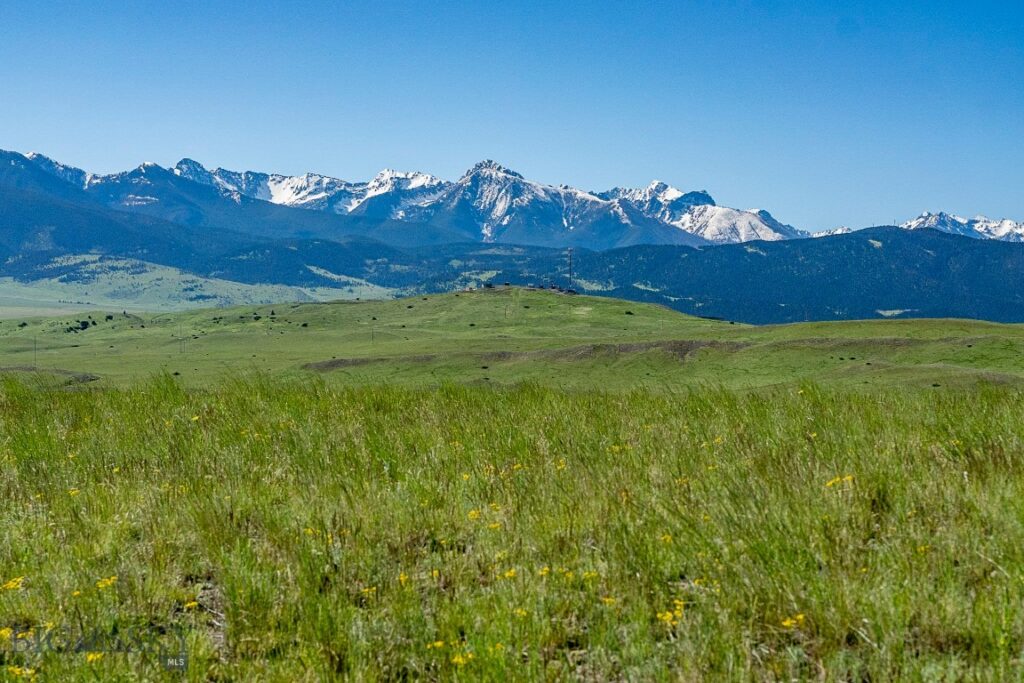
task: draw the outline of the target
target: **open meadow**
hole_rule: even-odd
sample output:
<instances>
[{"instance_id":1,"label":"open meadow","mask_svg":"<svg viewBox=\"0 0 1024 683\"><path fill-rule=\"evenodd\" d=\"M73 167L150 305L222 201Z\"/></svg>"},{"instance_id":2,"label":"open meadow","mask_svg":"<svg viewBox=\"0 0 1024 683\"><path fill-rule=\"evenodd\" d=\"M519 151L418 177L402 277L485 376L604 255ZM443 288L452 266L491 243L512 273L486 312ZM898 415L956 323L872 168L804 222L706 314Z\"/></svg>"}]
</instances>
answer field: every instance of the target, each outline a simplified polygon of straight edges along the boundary
<instances>
[{"instance_id":1,"label":"open meadow","mask_svg":"<svg viewBox=\"0 0 1024 683\"><path fill-rule=\"evenodd\" d=\"M967 321L880 321L755 327L683 316L659 307L516 288L396 301L268 306L150 315L114 311L0 322L0 354L6 369L0 399L0 677L43 681L148 680L270 681L367 680L1015 680L1024 675L1024 452L1022 328ZM170 669L142 646L188 656L184 671Z\"/></svg>"}]
</instances>

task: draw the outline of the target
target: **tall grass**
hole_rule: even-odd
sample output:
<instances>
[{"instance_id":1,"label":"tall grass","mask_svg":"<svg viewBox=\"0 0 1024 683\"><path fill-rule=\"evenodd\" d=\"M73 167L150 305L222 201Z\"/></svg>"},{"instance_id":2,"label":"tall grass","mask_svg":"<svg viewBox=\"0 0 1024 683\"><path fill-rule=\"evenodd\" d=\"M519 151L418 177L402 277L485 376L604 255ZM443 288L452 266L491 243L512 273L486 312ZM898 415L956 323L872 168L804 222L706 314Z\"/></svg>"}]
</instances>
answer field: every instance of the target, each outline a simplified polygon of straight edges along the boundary
<instances>
[{"instance_id":1,"label":"tall grass","mask_svg":"<svg viewBox=\"0 0 1024 683\"><path fill-rule=\"evenodd\" d=\"M502 390L449 386L430 391L380 387L348 390L254 378L201 393L183 391L167 376L131 390L66 393L7 381L0 397L0 585L0 675L46 680L174 679L152 658L132 654L17 651L18 638L63 627L116 634L133 625L187 631L190 680L583 679L594 680L1019 678L1024 644L1024 395L1011 391L842 393L806 387L756 395L707 390L683 395L568 393L531 386Z\"/></svg>"}]
</instances>

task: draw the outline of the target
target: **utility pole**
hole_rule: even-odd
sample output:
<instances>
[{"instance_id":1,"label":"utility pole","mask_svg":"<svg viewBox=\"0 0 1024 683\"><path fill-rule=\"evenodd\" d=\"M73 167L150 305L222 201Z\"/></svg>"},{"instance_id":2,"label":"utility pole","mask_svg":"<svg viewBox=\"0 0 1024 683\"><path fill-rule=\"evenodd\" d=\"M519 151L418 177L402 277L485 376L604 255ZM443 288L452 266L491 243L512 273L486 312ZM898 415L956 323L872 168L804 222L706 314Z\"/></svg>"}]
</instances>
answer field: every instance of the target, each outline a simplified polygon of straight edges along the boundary
<instances>
[{"instance_id":1,"label":"utility pole","mask_svg":"<svg viewBox=\"0 0 1024 683\"><path fill-rule=\"evenodd\" d=\"M572 259L573 255L573 248L569 246L568 251L568 289L573 289L573 263Z\"/></svg>"}]
</instances>

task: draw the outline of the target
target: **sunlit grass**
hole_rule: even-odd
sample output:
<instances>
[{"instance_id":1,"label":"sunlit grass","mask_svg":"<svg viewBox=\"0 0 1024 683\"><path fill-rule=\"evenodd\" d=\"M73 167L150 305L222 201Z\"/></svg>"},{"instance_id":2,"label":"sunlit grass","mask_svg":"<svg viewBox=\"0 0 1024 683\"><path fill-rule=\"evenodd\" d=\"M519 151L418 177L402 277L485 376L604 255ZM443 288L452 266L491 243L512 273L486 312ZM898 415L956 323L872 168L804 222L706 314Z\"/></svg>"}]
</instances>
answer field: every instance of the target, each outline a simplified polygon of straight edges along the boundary
<instances>
[{"instance_id":1,"label":"sunlit grass","mask_svg":"<svg viewBox=\"0 0 1024 683\"><path fill-rule=\"evenodd\" d=\"M179 677L139 654L16 653L18 636L63 628L116 632L131 626L186 630L191 680L453 679L769 679L1018 678L1024 643L1024 421L1024 396L1006 387L944 392L890 390L856 394L806 385L753 395L706 389L689 393L571 393L531 386L497 390L447 386L432 391L386 387L349 389L255 378L201 392L187 392L166 376L132 389L70 392L6 382L0 398L0 672L10 678L70 681Z\"/></svg>"}]
</instances>

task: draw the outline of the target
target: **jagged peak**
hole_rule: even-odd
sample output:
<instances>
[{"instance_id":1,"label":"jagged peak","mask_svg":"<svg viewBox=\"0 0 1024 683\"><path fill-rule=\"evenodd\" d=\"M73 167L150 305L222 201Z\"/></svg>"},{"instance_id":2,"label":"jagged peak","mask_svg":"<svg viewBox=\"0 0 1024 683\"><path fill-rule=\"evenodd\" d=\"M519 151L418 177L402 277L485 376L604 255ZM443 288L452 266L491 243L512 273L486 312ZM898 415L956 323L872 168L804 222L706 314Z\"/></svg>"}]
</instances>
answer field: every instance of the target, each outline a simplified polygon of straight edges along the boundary
<instances>
[{"instance_id":1,"label":"jagged peak","mask_svg":"<svg viewBox=\"0 0 1024 683\"><path fill-rule=\"evenodd\" d=\"M509 169L490 159L486 159L477 163L465 173L463 177L484 173L503 175L510 176L516 178L523 179L522 175Z\"/></svg>"},{"instance_id":2,"label":"jagged peak","mask_svg":"<svg viewBox=\"0 0 1024 683\"><path fill-rule=\"evenodd\" d=\"M193 169L206 171L207 170L203 164L190 158L185 157L178 161L174 168L177 169Z\"/></svg>"}]
</instances>

